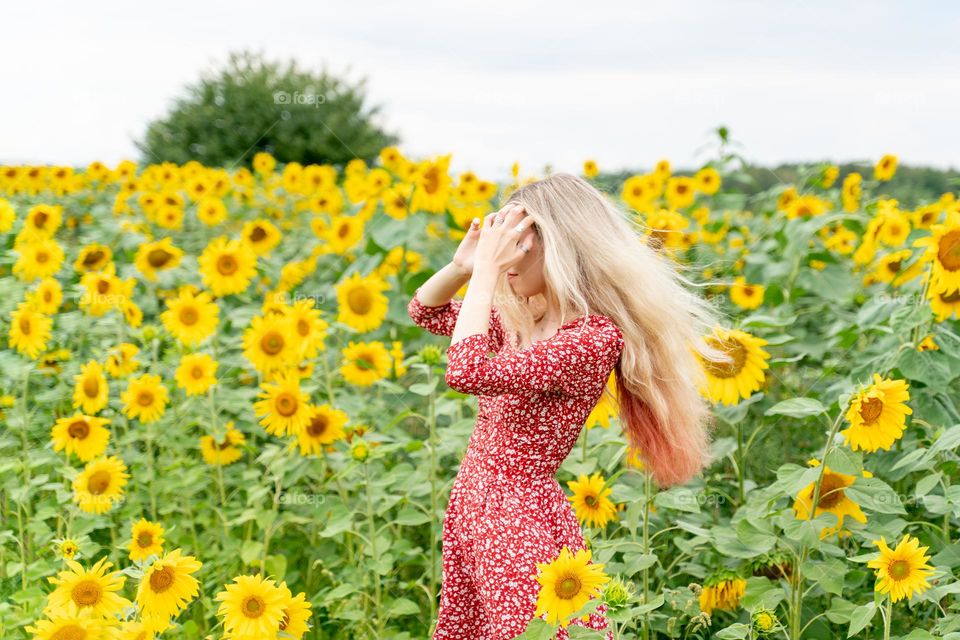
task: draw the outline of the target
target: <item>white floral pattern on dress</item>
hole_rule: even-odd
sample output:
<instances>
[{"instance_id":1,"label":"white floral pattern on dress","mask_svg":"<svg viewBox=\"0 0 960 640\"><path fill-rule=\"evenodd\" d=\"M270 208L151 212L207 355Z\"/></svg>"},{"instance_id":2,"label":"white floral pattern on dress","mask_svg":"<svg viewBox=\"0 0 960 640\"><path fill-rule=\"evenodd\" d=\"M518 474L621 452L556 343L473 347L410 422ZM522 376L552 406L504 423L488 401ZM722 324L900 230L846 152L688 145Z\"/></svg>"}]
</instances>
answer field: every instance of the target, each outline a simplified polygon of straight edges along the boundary
<instances>
[{"instance_id":1,"label":"white floral pattern on dress","mask_svg":"<svg viewBox=\"0 0 960 640\"><path fill-rule=\"evenodd\" d=\"M554 336L517 350L511 342L516 336L502 325L496 307L492 307L488 334L472 334L448 347L446 381L452 389L478 396L479 413L455 480L444 517L442 539L442 585L434 640L496 640L512 638L523 632L534 613L539 587L536 564L553 561L565 545L573 552L586 547L582 531L571 506L554 475L574 445L587 418L600 397L625 343L621 331L609 317L592 313L562 325ZM463 302L457 299L435 307L423 305L415 294L406 307L413 322L434 334L451 336ZM599 630L607 629L606 606L601 604L585 623L578 618L570 623ZM568 631L560 628L557 639L568 640ZM605 636L612 640L612 629Z\"/></svg>"}]
</instances>

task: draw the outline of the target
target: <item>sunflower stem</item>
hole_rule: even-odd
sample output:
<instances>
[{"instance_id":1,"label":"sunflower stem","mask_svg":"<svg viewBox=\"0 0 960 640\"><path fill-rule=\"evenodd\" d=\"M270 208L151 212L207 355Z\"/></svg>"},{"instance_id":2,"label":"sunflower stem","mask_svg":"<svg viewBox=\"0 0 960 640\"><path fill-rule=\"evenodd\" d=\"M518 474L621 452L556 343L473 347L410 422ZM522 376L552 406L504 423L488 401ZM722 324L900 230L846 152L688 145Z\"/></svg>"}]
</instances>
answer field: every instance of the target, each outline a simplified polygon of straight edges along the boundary
<instances>
[{"instance_id":1,"label":"sunflower stem","mask_svg":"<svg viewBox=\"0 0 960 640\"><path fill-rule=\"evenodd\" d=\"M373 564L374 606L374 611L376 619L377 638L384 637L381 588L377 564L379 560L376 543L376 530L371 487L368 468L369 462L365 461L362 464L364 472L364 482L366 493L367 516L370 540L369 541Z\"/></svg>"},{"instance_id":2,"label":"sunflower stem","mask_svg":"<svg viewBox=\"0 0 960 640\"><path fill-rule=\"evenodd\" d=\"M431 620L436 620L437 614L437 572L436 568L437 560L436 556L437 542L437 533L436 520L438 508L437 471L437 456L436 401L436 390L429 395L428 417L430 464L431 506L430 528L431 526L430 549L430 594ZM428 369L428 386L433 386L434 370L431 365Z\"/></svg>"},{"instance_id":3,"label":"sunflower stem","mask_svg":"<svg viewBox=\"0 0 960 640\"><path fill-rule=\"evenodd\" d=\"M643 530L643 547L645 556L650 553L650 540L649 527L650 505L653 497L652 492L651 474L648 472L644 472L644 490L645 496ZM644 605L648 604L650 599L649 586L649 567L643 569L643 577ZM644 640L650 639L649 614L645 612L643 624L643 636Z\"/></svg>"},{"instance_id":4,"label":"sunflower stem","mask_svg":"<svg viewBox=\"0 0 960 640\"><path fill-rule=\"evenodd\" d=\"M891 631L892 603L889 594L886 600L884 620L884 634L883 636L884 640L889 640Z\"/></svg>"}]
</instances>

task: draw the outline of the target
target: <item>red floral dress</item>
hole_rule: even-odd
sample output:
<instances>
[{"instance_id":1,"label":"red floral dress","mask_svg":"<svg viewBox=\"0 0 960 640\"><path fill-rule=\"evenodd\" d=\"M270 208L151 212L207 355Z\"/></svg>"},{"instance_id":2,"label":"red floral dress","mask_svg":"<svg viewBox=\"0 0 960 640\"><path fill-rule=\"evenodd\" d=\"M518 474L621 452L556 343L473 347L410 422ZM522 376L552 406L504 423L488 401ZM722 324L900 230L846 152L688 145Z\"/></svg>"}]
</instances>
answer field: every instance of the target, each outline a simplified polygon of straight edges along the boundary
<instances>
[{"instance_id":1,"label":"red floral dress","mask_svg":"<svg viewBox=\"0 0 960 640\"><path fill-rule=\"evenodd\" d=\"M586 547L578 520L555 475L576 441L589 413L596 405L624 346L622 332L609 317L592 313L562 325L554 336L517 350L513 333L505 330L495 306L491 311L488 334L473 334L448 347L446 381L452 389L477 396L480 411L452 489L442 526L442 585L434 640L508 639L523 632L535 611L539 588L537 564L553 561L565 545L573 552ZM415 323L434 334L452 336L462 301L457 299L433 308L422 304L415 295L408 304L408 313ZM607 629L606 606L601 604L586 623L577 618L570 622L599 630ZM568 632L561 628L556 637L562 640L569 638Z\"/></svg>"}]
</instances>

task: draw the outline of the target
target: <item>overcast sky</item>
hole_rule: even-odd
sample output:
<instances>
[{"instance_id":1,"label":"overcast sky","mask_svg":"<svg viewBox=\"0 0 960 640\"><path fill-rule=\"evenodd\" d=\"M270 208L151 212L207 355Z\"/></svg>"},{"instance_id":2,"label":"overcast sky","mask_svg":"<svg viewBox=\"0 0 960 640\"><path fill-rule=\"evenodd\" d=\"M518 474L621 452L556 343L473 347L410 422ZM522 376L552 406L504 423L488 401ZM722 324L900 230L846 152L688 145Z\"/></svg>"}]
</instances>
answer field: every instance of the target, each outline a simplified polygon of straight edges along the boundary
<instances>
[{"instance_id":1,"label":"overcast sky","mask_svg":"<svg viewBox=\"0 0 960 640\"><path fill-rule=\"evenodd\" d=\"M84 164L97 158L112 164L126 157L137 158L134 140L202 70L223 62L228 51L251 47L277 59L295 57L305 65L368 80L369 98L383 109L382 124L402 137L401 150L413 156L452 152L455 169L471 168L490 178L503 179L515 159L530 173L550 162L557 169L576 170L590 156L606 169L647 167L663 156L686 168L703 161L712 128L725 123L749 159L762 163L801 160L874 160L888 151L910 164L960 168L960 3L913 0L906 2L732 2L710 1L536 2L488 0L478 3L428 2L222 2L167 0L159 3L47 2L5 2L0 10L0 162Z\"/></svg>"}]
</instances>

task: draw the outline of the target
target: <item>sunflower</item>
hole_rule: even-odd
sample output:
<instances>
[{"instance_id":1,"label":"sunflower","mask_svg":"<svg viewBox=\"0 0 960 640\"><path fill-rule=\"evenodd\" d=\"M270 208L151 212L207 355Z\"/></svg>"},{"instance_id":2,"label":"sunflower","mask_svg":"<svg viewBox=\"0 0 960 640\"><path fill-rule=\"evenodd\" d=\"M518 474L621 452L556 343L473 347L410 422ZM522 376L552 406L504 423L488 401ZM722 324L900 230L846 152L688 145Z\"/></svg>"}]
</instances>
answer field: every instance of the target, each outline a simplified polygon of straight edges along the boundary
<instances>
[{"instance_id":1,"label":"sunflower","mask_svg":"<svg viewBox=\"0 0 960 640\"><path fill-rule=\"evenodd\" d=\"M205 285L218 297L242 292L247 289L256 271L257 265L257 255L247 243L241 240L230 240L222 236L211 241L199 257L200 275Z\"/></svg>"},{"instance_id":2,"label":"sunflower","mask_svg":"<svg viewBox=\"0 0 960 640\"><path fill-rule=\"evenodd\" d=\"M84 290L78 305L92 316L101 316L111 309L119 306L122 301L126 299L126 285L115 274L115 270L112 263L105 271L85 273L81 278L80 283Z\"/></svg>"},{"instance_id":3,"label":"sunflower","mask_svg":"<svg viewBox=\"0 0 960 640\"><path fill-rule=\"evenodd\" d=\"M761 305L763 301L765 291L765 287L761 284L748 284L743 276L737 276L733 284L730 288L730 298L737 306L743 309L754 309Z\"/></svg>"},{"instance_id":4,"label":"sunflower","mask_svg":"<svg viewBox=\"0 0 960 640\"><path fill-rule=\"evenodd\" d=\"M187 395L199 395L205 393L216 381L215 373L218 366L217 361L207 354L198 353L183 356L175 372L175 378L178 385L185 390Z\"/></svg>"},{"instance_id":5,"label":"sunflower","mask_svg":"<svg viewBox=\"0 0 960 640\"><path fill-rule=\"evenodd\" d=\"M63 290L61 285L58 280L49 277L41 280L37 286L29 295L27 303L42 314L51 315L57 312L63 300Z\"/></svg>"},{"instance_id":6,"label":"sunflower","mask_svg":"<svg viewBox=\"0 0 960 640\"><path fill-rule=\"evenodd\" d=\"M874 179L880 181L888 181L893 178L896 171L898 160L897 156L888 154L882 157L877 163L874 168Z\"/></svg>"},{"instance_id":7,"label":"sunflower","mask_svg":"<svg viewBox=\"0 0 960 640\"><path fill-rule=\"evenodd\" d=\"M106 637L108 626L102 618L80 613L72 613L68 611L51 611L48 615L48 619L42 619L37 621L34 626L26 625L25 630L33 635L33 640L100 640Z\"/></svg>"},{"instance_id":8,"label":"sunflower","mask_svg":"<svg viewBox=\"0 0 960 640\"><path fill-rule=\"evenodd\" d=\"M156 281L158 272L174 268L179 265L183 255L183 251L173 245L171 238L167 237L160 240L141 244L138 248L134 261L135 265L148 281Z\"/></svg>"},{"instance_id":9,"label":"sunflower","mask_svg":"<svg viewBox=\"0 0 960 640\"><path fill-rule=\"evenodd\" d=\"M57 549L60 556L64 559L69 560L73 560L80 551L78 543L72 539L55 539L54 542L58 543Z\"/></svg>"},{"instance_id":10,"label":"sunflower","mask_svg":"<svg viewBox=\"0 0 960 640\"><path fill-rule=\"evenodd\" d=\"M8 334L9 346L32 359L40 355L46 348L47 341L51 338L52 318L39 312L26 302L21 302L16 309L12 312Z\"/></svg>"},{"instance_id":11,"label":"sunflower","mask_svg":"<svg viewBox=\"0 0 960 640\"><path fill-rule=\"evenodd\" d=\"M235 577L232 583L226 585L214 598L221 603L218 609L218 615L222 617L226 634L230 636L256 638L272 638L276 636L284 619L284 608L290 603L285 591L276 585L274 581L261 575L241 575Z\"/></svg>"},{"instance_id":12,"label":"sunflower","mask_svg":"<svg viewBox=\"0 0 960 640\"><path fill-rule=\"evenodd\" d=\"M855 211L859 208L862 191L861 182L862 184L862 176L858 173L854 172L847 175L842 183L841 194L842 203L844 211L849 212Z\"/></svg>"},{"instance_id":13,"label":"sunflower","mask_svg":"<svg viewBox=\"0 0 960 640\"><path fill-rule=\"evenodd\" d=\"M201 199L197 205L197 218L207 226L214 226L226 220L227 216L227 208L221 199L215 196L206 196Z\"/></svg>"},{"instance_id":14,"label":"sunflower","mask_svg":"<svg viewBox=\"0 0 960 640\"><path fill-rule=\"evenodd\" d=\"M106 359L105 368L110 375L115 378L123 378L139 368L140 362L134 358L139 352L139 348L135 345L131 343L122 343L110 350Z\"/></svg>"},{"instance_id":15,"label":"sunflower","mask_svg":"<svg viewBox=\"0 0 960 640\"><path fill-rule=\"evenodd\" d=\"M607 497L613 490L607 486L599 471L588 477L582 473L577 480L568 481L567 485L574 494L567 498L573 506L579 520L586 523L590 526L604 527L608 522L616 517L617 506Z\"/></svg>"},{"instance_id":16,"label":"sunflower","mask_svg":"<svg viewBox=\"0 0 960 640\"><path fill-rule=\"evenodd\" d=\"M57 241L51 238L41 238L23 244L17 248L18 256L13 266L13 274L25 282L30 282L34 280L53 276L60 268L64 258L63 250Z\"/></svg>"},{"instance_id":17,"label":"sunflower","mask_svg":"<svg viewBox=\"0 0 960 640\"><path fill-rule=\"evenodd\" d=\"M348 422L348 416L344 411L334 408L327 404L312 406L310 419L306 426L297 433L300 451L302 455L322 455L324 445L328 445L344 437L343 426Z\"/></svg>"},{"instance_id":18,"label":"sunflower","mask_svg":"<svg viewBox=\"0 0 960 640\"><path fill-rule=\"evenodd\" d=\"M264 219L256 219L245 224L242 231L242 237L253 250L257 256L268 256L281 240L281 233L272 223Z\"/></svg>"},{"instance_id":19,"label":"sunflower","mask_svg":"<svg viewBox=\"0 0 960 640\"><path fill-rule=\"evenodd\" d=\"M73 416L57 419L51 430L51 434L54 450L58 452L63 450L67 455L76 454L81 461L87 462L103 454L109 441L110 433L104 426L110 421L106 419L90 416L77 412Z\"/></svg>"},{"instance_id":20,"label":"sunflower","mask_svg":"<svg viewBox=\"0 0 960 640\"><path fill-rule=\"evenodd\" d=\"M875 591L889 595L892 602L896 602L902 599L910 599L914 595L922 592L931 587L927 579L933 572L933 567L928 564L929 556L925 555L928 546L920 546L918 539L906 534L895 549L889 549L883 536L874 542L880 549L878 556L868 561L868 567L875 569L877 579Z\"/></svg>"},{"instance_id":21,"label":"sunflower","mask_svg":"<svg viewBox=\"0 0 960 640\"><path fill-rule=\"evenodd\" d=\"M302 637L309 629L307 622L311 614L311 603L307 601L303 592L299 593L294 597L284 581L278 586L284 595L283 615L280 622L279 631L283 634L287 634L296 640Z\"/></svg>"},{"instance_id":22,"label":"sunflower","mask_svg":"<svg viewBox=\"0 0 960 640\"><path fill-rule=\"evenodd\" d=\"M546 613L546 621L552 624L557 622L565 629L570 621L566 620L593 597L600 595L602 586L611 579L603 571L604 564L591 563L591 551L587 549L578 549L574 555L567 546L563 546L557 558L547 563L536 563L536 567L540 570L536 578L540 585L534 617L538 617Z\"/></svg>"},{"instance_id":23,"label":"sunflower","mask_svg":"<svg viewBox=\"0 0 960 640\"><path fill-rule=\"evenodd\" d=\"M696 191L696 183L693 178L677 176L667 179L665 197L670 208L678 209L686 207L693 204Z\"/></svg>"},{"instance_id":24,"label":"sunflower","mask_svg":"<svg viewBox=\"0 0 960 640\"><path fill-rule=\"evenodd\" d=\"M122 499L123 494L122 489L129 477L125 464L115 456L99 458L86 464L85 469L75 477L73 483L73 499L83 511L90 513L103 513L111 509L114 503Z\"/></svg>"},{"instance_id":25,"label":"sunflower","mask_svg":"<svg viewBox=\"0 0 960 640\"><path fill-rule=\"evenodd\" d=\"M324 337L329 324L320 317L320 311L314 307L314 300L309 298L298 300L288 309L286 314L290 320L291 327L296 334L300 348L299 358L304 359L314 358L319 351L324 349Z\"/></svg>"},{"instance_id":26,"label":"sunflower","mask_svg":"<svg viewBox=\"0 0 960 640\"><path fill-rule=\"evenodd\" d=\"M6 199L0 198L0 233L7 233L12 229L16 220L16 213L14 208Z\"/></svg>"},{"instance_id":27,"label":"sunflower","mask_svg":"<svg viewBox=\"0 0 960 640\"><path fill-rule=\"evenodd\" d=\"M388 311L388 299L381 291L389 289L389 283L374 274L363 278L356 272L335 287L338 303L338 321L348 325L359 332L366 332L371 331L381 326Z\"/></svg>"},{"instance_id":28,"label":"sunflower","mask_svg":"<svg viewBox=\"0 0 960 640\"><path fill-rule=\"evenodd\" d=\"M62 206L58 205L39 204L32 207L28 212L24 221L24 230L28 232L32 237L44 237L48 238L53 236L62 223Z\"/></svg>"},{"instance_id":29,"label":"sunflower","mask_svg":"<svg viewBox=\"0 0 960 640\"><path fill-rule=\"evenodd\" d=\"M960 288L955 292L950 294L938 293L931 291L927 292L930 299L930 305L932 310L936 315L937 319L941 322L949 318L953 315L960 319Z\"/></svg>"},{"instance_id":30,"label":"sunflower","mask_svg":"<svg viewBox=\"0 0 960 640\"><path fill-rule=\"evenodd\" d=\"M259 421L268 433L279 436L299 434L310 422L312 415L307 394L301 390L299 377L294 370L283 370L276 375L273 382L263 382L261 393L257 396L263 398L253 404L256 416L263 416Z\"/></svg>"},{"instance_id":31,"label":"sunflower","mask_svg":"<svg viewBox=\"0 0 960 640\"><path fill-rule=\"evenodd\" d=\"M845 488L851 486L855 480L854 476L835 472L825 466L821 482L818 502L813 517L817 517L823 513L833 513L837 518L836 526L824 528L820 533L821 539L837 531L842 527L845 517L848 516L862 523L866 523L867 518L858 504L849 498L845 493ZM813 495L816 483L811 481L797 496L793 505L794 510L798 519L808 520L813 502Z\"/></svg>"},{"instance_id":32,"label":"sunflower","mask_svg":"<svg viewBox=\"0 0 960 640\"><path fill-rule=\"evenodd\" d=\"M707 195L713 195L718 191L721 185L721 177L718 171L712 167L705 167L697 172L693 178L697 190Z\"/></svg>"},{"instance_id":33,"label":"sunflower","mask_svg":"<svg viewBox=\"0 0 960 640\"><path fill-rule=\"evenodd\" d=\"M447 206L452 181L449 174L450 154L418 163L416 172L412 177L415 182L411 207L412 211L425 211L435 213L443 213Z\"/></svg>"},{"instance_id":34,"label":"sunflower","mask_svg":"<svg viewBox=\"0 0 960 640\"><path fill-rule=\"evenodd\" d=\"M267 373L277 369L291 366L299 358L300 346L297 333L291 318L275 314L264 316L256 316L252 318L250 326L245 330L242 339L243 355L260 373Z\"/></svg>"},{"instance_id":35,"label":"sunflower","mask_svg":"<svg viewBox=\"0 0 960 640\"><path fill-rule=\"evenodd\" d=\"M74 377L75 385L73 396L73 406L86 414L95 414L105 407L108 401L108 385L100 364L96 361L92 360L81 366L80 374Z\"/></svg>"},{"instance_id":36,"label":"sunflower","mask_svg":"<svg viewBox=\"0 0 960 640\"><path fill-rule=\"evenodd\" d=\"M391 343L390 355L393 359L394 369L394 376L398 378L402 377L406 372L408 367L404 366L405 355L403 349L403 342L394 339Z\"/></svg>"},{"instance_id":37,"label":"sunflower","mask_svg":"<svg viewBox=\"0 0 960 640\"><path fill-rule=\"evenodd\" d=\"M876 281L890 283L894 286L900 286L921 275L923 270L919 261L907 266L906 264L912 256L912 250L905 249L882 256L872 273Z\"/></svg>"},{"instance_id":38,"label":"sunflower","mask_svg":"<svg viewBox=\"0 0 960 640\"><path fill-rule=\"evenodd\" d=\"M137 418L143 423L151 423L157 421L165 413L166 405L169 399L168 393L159 375L151 374L144 374L136 378L131 379L126 389L121 395L121 399L124 404L123 411L128 418Z\"/></svg>"},{"instance_id":39,"label":"sunflower","mask_svg":"<svg viewBox=\"0 0 960 640\"><path fill-rule=\"evenodd\" d=\"M222 441L217 441L213 436L207 435L200 437L200 444L201 452L205 462L211 466L231 464L240 458L242 453L238 446L245 442L245 437L242 432L234 428L234 423L231 421L226 424L226 431Z\"/></svg>"},{"instance_id":40,"label":"sunflower","mask_svg":"<svg viewBox=\"0 0 960 640\"><path fill-rule=\"evenodd\" d=\"M314 232L322 240L326 240L329 245L330 250L338 254L345 254L361 240L364 228L363 221L354 216L340 215L334 215L329 227L318 226L317 222L322 222L323 218L316 217L311 225Z\"/></svg>"},{"instance_id":41,"label":"sunflower","mask_svg":"<svg viewBox=\"0 0 960 640\"><path fill-rule=\"evenodd\" d=\"M162 618L175 616L187 606L199 593L199 581L191 575L199 570L203 564L194 557L182 554L178 547L155 561L145 570L137 591L136 600L141 607L145 615Z\"/></svg>"},{"instance_id":42,"label":"sunflower","mask_svg":"<svg viewBox=\"0 0 960 640\"><path fill-rule=\"evenodd\" d=\"M112 260L113 255L112 250L109 246L99 243L92 243L83 247L80 251L73 265L75 270L79 273L85 273L89 271L97 271L106 267Z\"/></svg>"},{"instance_id":43,"label":"sunflower","mask_svg":"<svg viewBox=\"0 0 960 640\"><path fill-rule=\"evenodd\" d=\"M254 170L262 176L266 176L272 173L276 165L276 160L272 155L266 152L259 152L254 155L252 163Z\"/></svg>"},{"instance_id":44,"label":"sunflower","mask_svg":"<svg viewBox=\"0 0 960 640\"><path fill-rule=\"evenodd\" d=\"M219 307L212 299L209 293L203 291L196 293L184 287L179 293L178 297L166 301L167 309L161 315L161 319L165 328L175 337L183 343L190 346L198 344L213 334L216 330L219 320Z\"/></svg>"},{"instance_id":45,"label":"sunflower","mask_svg":"<svg viewBox=\"0 0 960 640\"><path fill-rule=\"evenodd\" d=\"M905 426L906 415L912 414L912 409L904 403L910 398L907 381L883 378L878 374L874 374L874 382L868 388L861 388L851 401L845 417L852 426L840 432L851 449L874 452L880 449L887 450L902 436Z\"/></svg>"},{"instance_id":46,"label":"sunflower","mask_svg":"<svg viewBox=\"0 0 960 640\"><path fill-rule=\"evenodd\" d=\"M392 359L389 352L381 341L359 342L349 341L348 345L342 351L343 360L338 372L350 383L359 386L368 386L379 380L389 376L392 366Z\"/></svg>"},{"instance_id":47,"label":"sunflower","mask_svg":"<svg viewBox=\"0 0 960 640\"><path fill-rule=\"evenodd\" d=\"M51 577L48 581L58 586L48 596L45 612L75 610L82 614L88 613L96 617L108 618L120 613L127 607L133 606L131 602L119 594L126 579L120 571L108 572L112 564L105 556L89 570L85 570L82 565L73 560L66 560L69 570L60 571L57 577Z\"/></svg>"},{"instance_id":48,"label":"sunflower","mask_svg":"<svg viewBox=\"0 0 960 640\"><path fill-rule=\"evenodd\" d=\"M932 262L931 278L929 285L929 296L940 294L945 297L960 293L960 208L955 208L947 213L944 223L931 225L931 235L915 240L913 246L927 248L921 259L922 262Z\"/></svg>"},{"instance_id":49,"label":"sunflower","mask_svg":"<svg viewBox=\"0 0 960 640\"><path fill-rule=\"evenodd\" d=\"M699 604L701 611L711 616L715 608L734 612L740 605L740 601L745 592L746 581L734 572L730 571L721 571L707 579L699 595Z\"/></svg>"},{"instance_id":50,"label":"sunflower","mask_svg":"<svg viewBox=\"0 0 960 640\"><path fill-rule=\"evenodd\" d=\"M129 554L129 559L133 561L145 560L152 555L163 555L164 529L159 523L154 523L142 518L131 527L131 538L128 544Z\"/></svg>"},{"instance_id":51,"label":"sunflower","mask_svg":"<svg viewBox=\"0 0 960 640\"><path fill-rule=\"evenodd\" d=\"M737 329L726 330L717 326L712 336L708 336L704 339L713 347L725 353L732 358L732 363L705 360L699 353L697 355L704 367L708 384L705 392L711 401L731 405L737 404L739 400L749 398L752 393L761 388L765 380L764 369L770 368L767 362L770 354L761 348L767 341Z\"/></svg>"}]
</instances>

